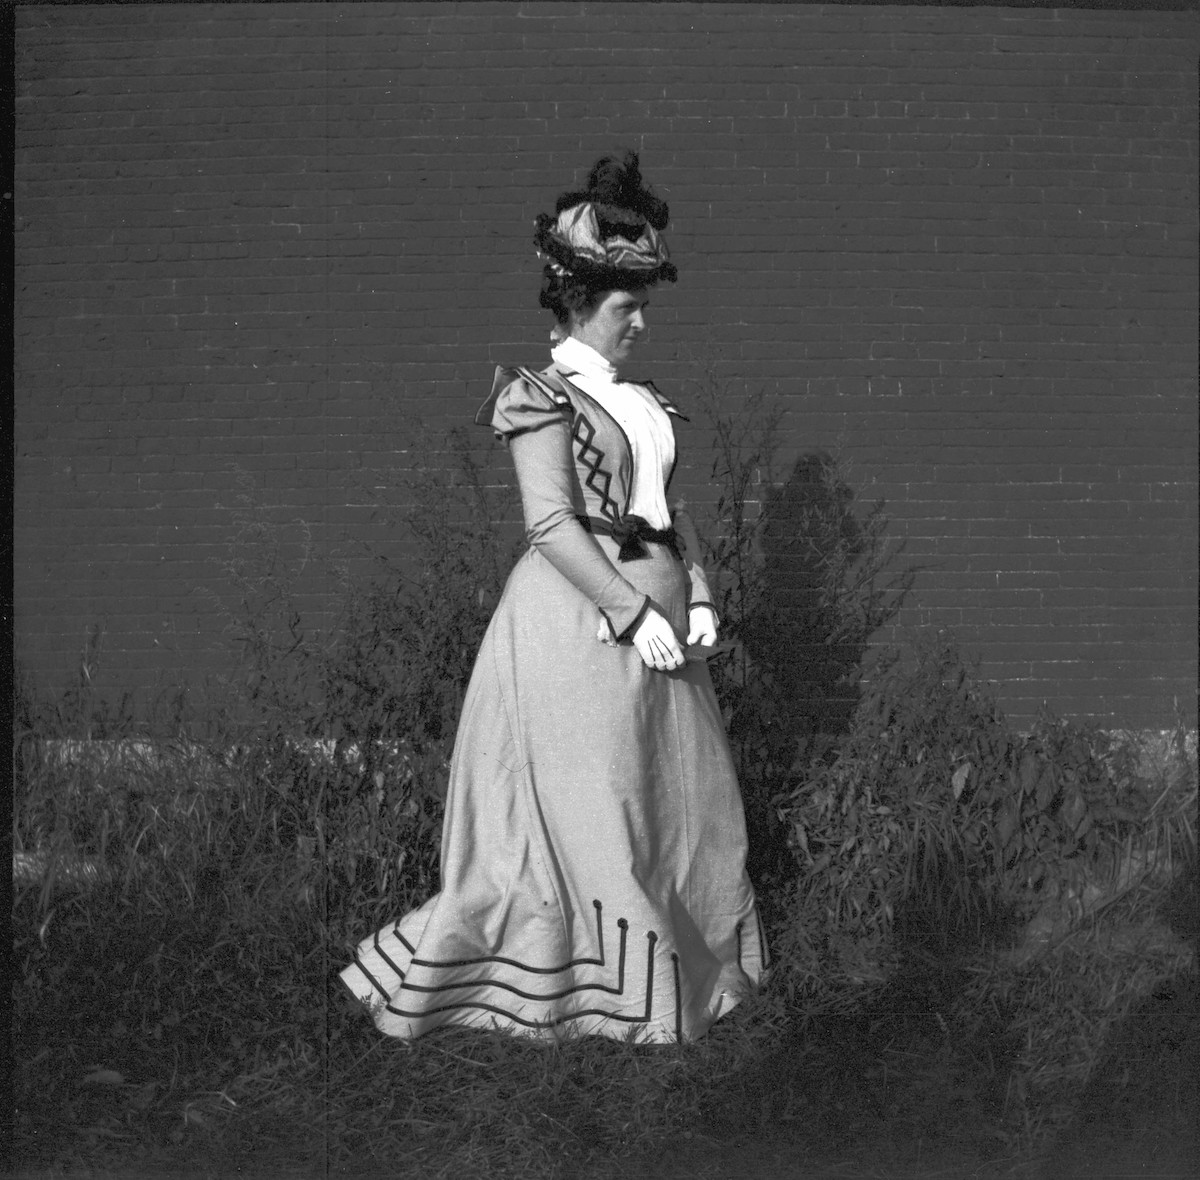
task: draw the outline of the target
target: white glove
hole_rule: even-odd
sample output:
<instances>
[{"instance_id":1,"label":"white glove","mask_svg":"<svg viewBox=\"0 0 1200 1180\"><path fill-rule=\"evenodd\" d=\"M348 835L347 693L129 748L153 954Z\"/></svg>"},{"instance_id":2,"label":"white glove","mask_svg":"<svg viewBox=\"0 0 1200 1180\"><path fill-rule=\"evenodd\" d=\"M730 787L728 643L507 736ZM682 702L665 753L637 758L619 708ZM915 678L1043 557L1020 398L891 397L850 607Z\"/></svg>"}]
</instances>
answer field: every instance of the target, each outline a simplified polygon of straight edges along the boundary
<instances>
[{"instance_id":1,"label":"white glove","mask_svg":"<svg viewBox=\"0 0 1200 1180\"><path fill-rule=\"evenodd\" d=\"M698 605L690 608L689 613L689 624L690 628L687 640L687 646L697 644L704 646L714 646L717 640L717 618L715 610L709 605Z\"/></svg>"},{"instance_id":2,"label":"white glove","mask_svg":"<svg viewBox=\"0 0 1200 1180\"><path fill-rule=\"evenodd\" d=\"M647 667L655 670L666 671L677 669L686 662L674 630L669 622L658 612L651 608L633 633L632 642Z\"/></svg>"}]
</instances>

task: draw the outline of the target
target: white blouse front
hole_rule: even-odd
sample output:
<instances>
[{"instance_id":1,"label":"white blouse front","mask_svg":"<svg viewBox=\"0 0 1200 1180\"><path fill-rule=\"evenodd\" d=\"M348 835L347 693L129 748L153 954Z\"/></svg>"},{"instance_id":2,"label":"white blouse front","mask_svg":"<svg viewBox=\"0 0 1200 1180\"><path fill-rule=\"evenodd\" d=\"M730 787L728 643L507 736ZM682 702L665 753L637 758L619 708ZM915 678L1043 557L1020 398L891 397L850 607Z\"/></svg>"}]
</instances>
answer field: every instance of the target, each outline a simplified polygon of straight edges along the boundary
<instances>
[{"instance_id":1,"label":"white blouse front","mask_svg":"<svg viewBox=\"0 0 1200 1180\"><path fill-rule=\"evenodd\" d=\"M571 372L571 380L605 409L622 428L630 445L633 471L629 513L644 518L653 528L666 529L671 523L665 493L665 482L675 458L674 436L669 417L651 392L638 385L617 380L615 367L591 347L571 336L552 347L551 353L555 362Z\"/></svg>"}]
</instances>

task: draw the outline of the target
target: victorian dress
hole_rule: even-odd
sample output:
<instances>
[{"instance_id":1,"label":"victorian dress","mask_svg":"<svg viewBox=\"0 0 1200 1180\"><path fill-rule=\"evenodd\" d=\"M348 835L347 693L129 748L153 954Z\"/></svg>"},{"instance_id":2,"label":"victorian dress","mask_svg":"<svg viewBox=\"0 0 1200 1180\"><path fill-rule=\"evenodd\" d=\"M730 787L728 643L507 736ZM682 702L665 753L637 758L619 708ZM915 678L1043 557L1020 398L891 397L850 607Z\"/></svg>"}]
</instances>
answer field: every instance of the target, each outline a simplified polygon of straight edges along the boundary
<instances>
[{"instance_id":1,"label":"victorian dress","mask_svg":"<svg viewBox=\"0 0 1200 1180\"><path fill-rule=\"evenodd\" d=\"M554 363L543 371L501 368L477 418L508 444L517 470L529 546L512 571L478 653L453 749L442 846L440 893L361 943L341 978L386 1034L411 1038L444 1024L477 1026L549 1039L590 1035L655 1042L690 1040L702 1034L760 980L768 955L747 874L744 814L721 715L703 655L668 673L647 668L629 639L651 604L671 622L683 645L690 607L711 601L694 529L681 509L669 514L664 497L675 463L672 404L652 386L618 381L611 366L588 346L570 338L553 350Z\"/></svg>"}]
</instances>

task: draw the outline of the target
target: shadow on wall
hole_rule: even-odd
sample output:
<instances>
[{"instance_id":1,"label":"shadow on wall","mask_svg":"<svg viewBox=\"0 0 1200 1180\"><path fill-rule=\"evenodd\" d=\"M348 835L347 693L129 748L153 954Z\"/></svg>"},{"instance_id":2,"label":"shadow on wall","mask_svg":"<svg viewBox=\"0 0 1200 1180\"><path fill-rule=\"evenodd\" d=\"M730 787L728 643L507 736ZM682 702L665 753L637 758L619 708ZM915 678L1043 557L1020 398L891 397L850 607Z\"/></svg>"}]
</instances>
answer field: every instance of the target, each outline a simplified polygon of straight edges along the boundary
<instances>
[{"instance_id":1,"label":"shadow on wall","mask_svg":"<svg viewBox=\"0 0 1200 1180\"><path fill-rule=\"evenodd\" d=\"M752 656L770 671L788 708L793 731L801 735L820 733L835 736L845 732L859 699L860 663L867 647L869 613L859 614L847 600L844 574L862 559L870 541L866 528L853 512L854 493L838 474L834 461L824 453L802 455L785 484L771 492L765 505L763 534L763 591L758 610L749 621L745 640Z\"/></svg>"},{"instance_id":2,"label":"shadow on wall","mask_svg":"<svg viewBox=\"0 0 1200 1180\"><path fill-rule=\"evenodd\" d=\"M873 635L896 617L912 585L917 568L898 561L903 546L889 543L882 500L863 511L838 459L819 451L800 455L787 479L767 493L756 532L758 554L748 612L728 629L744 644L745 659L740 674L727 672L722 694L728 710L730 737L738 759L745 798L751 849L751 874L758 879L785 871L793 863L773 799L789 786L794 768L822 755L849 729L860 698L864 659Z\"/></svg>"}]
</instances>

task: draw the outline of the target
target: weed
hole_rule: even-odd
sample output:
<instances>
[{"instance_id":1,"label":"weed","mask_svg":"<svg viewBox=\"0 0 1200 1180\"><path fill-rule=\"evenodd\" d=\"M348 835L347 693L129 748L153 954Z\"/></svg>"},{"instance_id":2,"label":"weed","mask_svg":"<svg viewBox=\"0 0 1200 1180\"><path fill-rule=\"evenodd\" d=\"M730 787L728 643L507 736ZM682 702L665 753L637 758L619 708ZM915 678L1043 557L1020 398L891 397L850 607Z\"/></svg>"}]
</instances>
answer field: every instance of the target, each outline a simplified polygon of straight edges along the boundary
<instances>
[{"instance_id":1,"label":"weed","mask_svg":"<svg viewBox=\"0 0 1200 1180\"><path fill-rule=\"evenodd\" d=\"M709 371L698 384L700 407L713 432L713 480L719 489L706 560L715 580L723 634L739 643L733 658L714 664L714 682L726 719L744 797L751 843L751 875L765 893L794 872L786 825L780 822L775 799L795 785L800 768L828 753L848 727L861 691L862 664L872 636L896 618L918 571L887 538L887 519L882 501L860 509L843 460L820 451L799 456L786 480L776 481L776 433L781 411L767 394L752 390L736 412L729 411L722 387Z\"/></svg>"},{"instance_id":2,"label":"weed","mask_svg":"<svg viewBox=\"0 0 1200 1180\"><path fill-rule=\"evenodd\" d=\"M717 421L720 531L713 550L726 626L742 643L735 658L715 666L761 855L757 876L776 961L769 983L691 1046L651 1047L589 1039L552 1046L447 1028L413 1043L382 1040L336 979L355 941L436 888L442 794L459 701L512 549L502 538L511 507L460 442L454 470L418 473L407 563L375 553L372 580L347 584L335 631L312 628L296 605L291 583L304 547L288 549L248 506L242 552L230 555L238 665L209 696L211 715L171 741L137 741L124 714L100 711L95 659L84 655L91 679L51 702L22 689L14 708L14 934L13 1043L18 1159L49 1174L123 1167L161 1176L205 1160L208 1173L394 1175L397 1160L417 1176L714 1177L752 1173L919 1174L940 1161L946 1174L1012 1175L1072 1125L1082 1101L1109 1102L1102 1074L1167 988L1184 995L1194 965L1195 749L1184 729L1155 749L1045 716L1029 735L1014 732L972 664L936 636L861 668L866 644L908 590L878 506L859 512L838 464L808 456L778 488L771 480L770 404L761 400L739 421Z\"/></svg>"}]
</instances>

